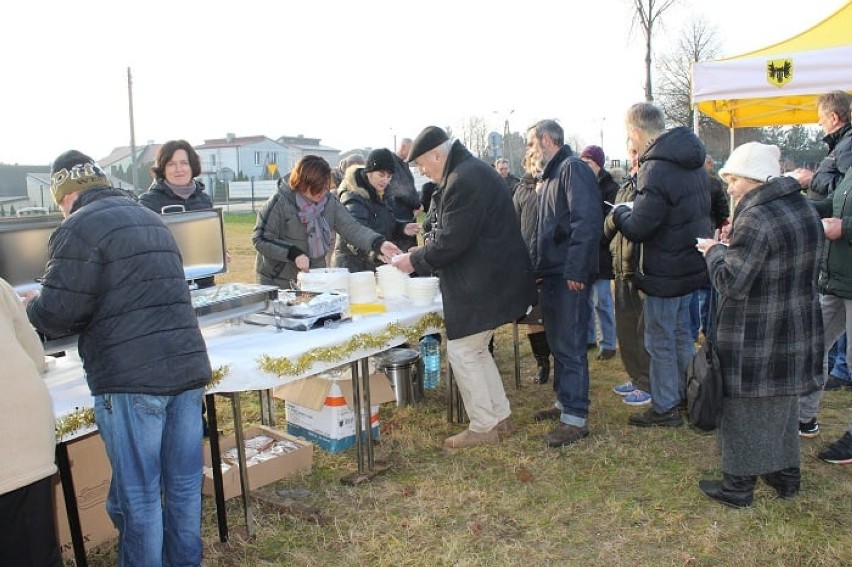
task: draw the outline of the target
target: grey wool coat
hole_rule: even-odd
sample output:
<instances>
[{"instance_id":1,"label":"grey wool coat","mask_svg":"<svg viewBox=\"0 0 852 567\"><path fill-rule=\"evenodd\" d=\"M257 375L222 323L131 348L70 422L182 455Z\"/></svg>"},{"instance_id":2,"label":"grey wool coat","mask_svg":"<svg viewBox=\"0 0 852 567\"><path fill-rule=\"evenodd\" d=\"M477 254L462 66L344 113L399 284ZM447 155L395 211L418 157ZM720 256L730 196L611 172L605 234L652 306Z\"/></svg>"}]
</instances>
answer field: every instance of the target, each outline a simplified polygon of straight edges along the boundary
<instances>
[{"instance_id":1,"label":"grey wool coat","mask_svg":"<svg viewBox=\"0 0 852 567\"><path fill-rule=\"evenodd\" d=\"M307 229L298 216L299 211L294 190L283 185L267 202L258 214L251 241L257 251L255 267L258 282L267 285L276 285L281 288L291 288L291 282L297 279L298 270L295 264L295 258L302 254L308 254L308 240ZM331 229L347 240L366 250L378 250L384 240L383 236L360 224L346 209L333 194L329 195L323 214ZM326 267L325 255L310 258L310 268L321 268Z\"/></svg>"},{"instance_id":2,"label":"grey wool coat","mask_svg":"<svg viewBox=\"0 0 852 567\"><path fill-rule=\"evenodd\" d=\"M795 180L779 176L743 195L734 212L730 246L717 245L708 250L705 258L712 285L720 294L717 324L717 342L722 368L726 397L763 397L799 395L820 388L822 381L823 330L817 283L824 244L824 233L818 216L802 194Z\"/></svg>"}]
</instances>

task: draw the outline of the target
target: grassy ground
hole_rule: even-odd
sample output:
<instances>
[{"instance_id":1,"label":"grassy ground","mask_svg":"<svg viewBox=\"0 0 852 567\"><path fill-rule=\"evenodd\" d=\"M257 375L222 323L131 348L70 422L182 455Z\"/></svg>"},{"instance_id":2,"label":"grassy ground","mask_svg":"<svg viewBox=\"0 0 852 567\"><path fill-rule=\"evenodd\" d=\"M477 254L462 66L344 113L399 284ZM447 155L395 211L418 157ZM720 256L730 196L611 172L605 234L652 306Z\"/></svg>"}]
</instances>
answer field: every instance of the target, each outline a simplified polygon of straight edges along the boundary
<instances>
[{"instance_id":1,"label":"grassy ground","mask_svg":"<svg viewBox=\"0 0 852 567\"><path fill-rule=\"evenodd\" d=\"M534 365L527 343L522 343L522 387L514 388L511 336L508 327L498 331L495 357L502 372L519 433L498 445L453 453L442 449L442 440L464 427L447 423L444 387L429 391L423 404L400 409L388 404L381 408L381 438L375 456L392 467L369 483L356 487L342 485L339 478L355 470L353 450L334 456L315 449L313 473L279 482L259 493L274 494L276 489L307 489L289 508L258 502L255 512L257 538L246 539L240 499L228 501L231 542L218 543L215 509L210 498L204 498L205 566L315 565L430 566L560 565L831 566L852 565L852 468L825 464L814 456L823 445L838 438L852 419L852 392L827 392L820 418L823 433L814 440L801 440L803 483L801 495L790 501L780 501L765 484L758 484L753 510L732 510L712 502L697 491L698 480L721 475L714 437L691 429L638 429L626 425L630 409L610 389L627 378L618 359L591 362L591 437L565 449L547 449L541 438L552 425L533 422L532 413L553 403L552 386L531 384ZM227 217L227 236L232 259L228 274L219 281L253 281L253 251L249 240L254 217ZM114 547L107 545L89 556L91 566L114 565ZM245 424L260 422L255 395L243 396ZM226 432L230 432L230 405L222 400L217 407ZM279 428L283 428L283 406L276 407Z\"/></svg>"}]
</instances>

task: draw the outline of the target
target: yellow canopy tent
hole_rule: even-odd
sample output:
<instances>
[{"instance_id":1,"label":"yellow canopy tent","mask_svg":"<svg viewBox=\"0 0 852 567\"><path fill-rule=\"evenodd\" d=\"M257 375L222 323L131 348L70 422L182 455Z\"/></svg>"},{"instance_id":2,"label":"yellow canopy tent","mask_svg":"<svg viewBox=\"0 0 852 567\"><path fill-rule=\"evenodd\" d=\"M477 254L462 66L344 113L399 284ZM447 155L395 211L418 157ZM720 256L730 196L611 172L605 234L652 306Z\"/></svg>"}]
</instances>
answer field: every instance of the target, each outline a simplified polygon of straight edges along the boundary
<instances>
[{"instance_id":1,"label":"yellow canopy tent","mask_svg":"<svg viewBox=\"0 0 852 567\"><path fill-rule=\"evenodd\" d=\"M692 105L702 113L732 129L732 143L734 128L817 123L816 99L819 95L834 90L852 91L852 0L833 14L811 28L789 39L764 48L731 58L695 63L692 70Z\"/></svg>"}]
</instances>

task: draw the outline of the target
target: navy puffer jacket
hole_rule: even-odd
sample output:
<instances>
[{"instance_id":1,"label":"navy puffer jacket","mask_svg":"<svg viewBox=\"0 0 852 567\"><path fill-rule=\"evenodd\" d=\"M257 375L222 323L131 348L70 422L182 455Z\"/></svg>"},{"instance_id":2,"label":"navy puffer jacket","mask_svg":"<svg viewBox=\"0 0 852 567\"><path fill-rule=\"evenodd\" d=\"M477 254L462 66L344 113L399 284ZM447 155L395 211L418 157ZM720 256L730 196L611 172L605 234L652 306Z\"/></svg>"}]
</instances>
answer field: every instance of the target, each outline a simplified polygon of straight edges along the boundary
<instances>
[{"instance_id":1,"label":"navy puffer jacket","mask_svg":"<svg viewBox=\"0 0 852 567\"><path fill-rule=\"evenodd\" d=\"M712 237L709 180L704 166L705 149L701 141L687 128L676 127L660 135L647 149L641 157L637 181L637 191L632 210L625 207L616 207L612 214L616 226L627 239L639 244L639 262L633 277L637 287L648 295L660 297L675 297L685 295L702 286L708 280L705 261L695 247L697 237Z\"/></svg>"},{"instance_id":2,"label":"navy puffer jacket","mask_svg":"<svg viewBox=\"0 0 852 567\"><path fill-rule=\"evenodd\" d=\"M180 253L171 233L158 215L113 189L95 188L79 195L70 216L52 233L48 246L50 259L42 284L42 293L28 304L28 317L36 328L54 337L79 332L78 349L83 362L92 395L112 393L137 393L153 395L173 395L205 385L211 379L211 368L185 279Z\"/></svg>"}]
</instances>

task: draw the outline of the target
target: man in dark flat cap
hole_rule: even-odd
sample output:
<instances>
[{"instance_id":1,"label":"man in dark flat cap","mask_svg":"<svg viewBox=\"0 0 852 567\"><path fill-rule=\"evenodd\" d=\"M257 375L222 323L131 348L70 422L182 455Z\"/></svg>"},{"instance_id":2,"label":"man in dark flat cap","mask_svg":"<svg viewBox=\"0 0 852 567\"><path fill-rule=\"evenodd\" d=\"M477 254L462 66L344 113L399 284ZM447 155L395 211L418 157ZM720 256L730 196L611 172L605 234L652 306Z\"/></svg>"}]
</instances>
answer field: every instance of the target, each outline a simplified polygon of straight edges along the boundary
<instances>
[{"instance_id":1,"label":"man in dark flat cap","mask_svg":"<svg viewBox=\"0 0 852 567\"><path fill-rule=\"evenodd\" d=\"M433 212L435 222L426 244L394 258L393 264L407 273L438 274L443 298L448 360L453 370L470 422L468 429L445 440L444 445L449 448L463 448L496 442L515 431L510 416L511 411L500 374L487 348L495 329L524 315L536 297L530 260L523 241L511 201L500 176L490 165L472 155L460 141L452 141L441 128L430 126L423 130L413 142L407 159L418 166L420 173L436 184Z\"/></svg>"}]
</instances>

